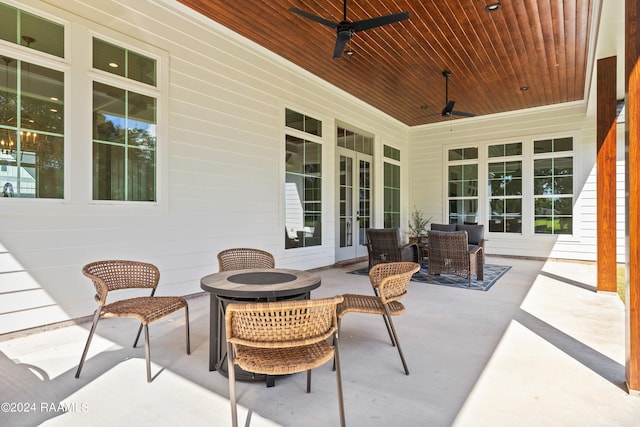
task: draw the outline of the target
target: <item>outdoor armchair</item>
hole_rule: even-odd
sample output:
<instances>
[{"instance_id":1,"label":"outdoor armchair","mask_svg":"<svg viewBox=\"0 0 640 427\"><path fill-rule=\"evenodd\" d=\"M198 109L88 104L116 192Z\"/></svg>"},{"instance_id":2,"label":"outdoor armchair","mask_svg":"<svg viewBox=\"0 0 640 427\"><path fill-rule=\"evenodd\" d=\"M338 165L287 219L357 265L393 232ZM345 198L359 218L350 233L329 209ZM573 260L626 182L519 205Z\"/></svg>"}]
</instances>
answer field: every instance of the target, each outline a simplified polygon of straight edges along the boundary
<instances>
[{"instance_id":1,"label":"outdoor armchair","mask_svg":"<svg viewBox=\"0 0 640 427\"><path fill-rule=\"evenodd\" d=\"M257 268L275 268L275 260L272 254L263 250L248 248L231 248L219 252L217 256L219 267L219 271L226 271Z\"/></svg>"},{"instance_id":2,"label":"outdoor armchair","mask_svg":"<svg viewBox=\"0 0 640 427\"><path fill-rule=\"evenodd\" d=\"M331 298L254 303L231 303L227 305L225 319L226 331L230 396L232 415L232 426L237 427L237 403L235 385L235 364L246 371L269 375L282 375L307 371L307 394L311 390L311 369L326 363L335 357L336 369L336 378L341 427L345 423L338 346L337 305L344 300L340 295ZM328 338L333 338L333 345L328 343Z\"/></svg>"},{"instance_id":3,"label":"outdoor armchair","mask_svg":"<svg viewBox=\"0 0 640 427\"><path fill-rule=\"evenodd\" d=\"M417 244L413 243L403 245L399 228L384 228L382 229L366 229L367 245L369 260L369 269L378 263L399 262L418 262L419 249Z\"/></svg>"},{"instance_id":4,"label":"outdoor armchair","mask_svg":"<svg viewBox=\"0 0 640 427\"><path fill-rule=\"evenodd\" d=\"M468 279L469 287L475 273L477 280L483 280L484 259L482 247L477 245L469 245L467 230L449 232L432 230L429 234L429 245L428 272L429 276L440 274L453 274Z\"/></svg>"},{"instance_id":5,"label":"outdoor armchair","mask_svg":"<svg viewBox=\"0 0 640 427\"><path fill-rule=\"evenodd\" d=\"M158 268L151 264L141 262L122 260L108 260L94 262L84 266L82 271L85 276L92 280L96 291L95 299L98 304L90 331L75 377L79 377L93 336L100 318L134 318L140 321L140 325L133 346L136 347L142 330L144 328L145 352L147 375L147 381L151 383L150 352L148 324L181 309L185 309L186 343L187 354L190 354L189 315L187 302L183 297L171 296L154 296L159 280L160 274ZM108 294L113 291L136 288L146 288L151 289L151 295L118 300L107 304Z\"/></svg>"},{"instance_id":6,"label":"outdoor armchair","mask_svg":"<svg viewBox=\"0 0 640 427\"><path fill-rule=\"evenodd\" d=\"M369 277L375 295L345 294L343 302L338 307L338 326L340 327L342 317L347 313L353 312L369 314L382 315L393 346L397 347L406 375L410 375L391 316L396 316L405 312L405 307L399 300L407 296L407 287L414 273L420 271L420 264L412 262L377 263L369 270Z\"/></svg>"}]
</instances>

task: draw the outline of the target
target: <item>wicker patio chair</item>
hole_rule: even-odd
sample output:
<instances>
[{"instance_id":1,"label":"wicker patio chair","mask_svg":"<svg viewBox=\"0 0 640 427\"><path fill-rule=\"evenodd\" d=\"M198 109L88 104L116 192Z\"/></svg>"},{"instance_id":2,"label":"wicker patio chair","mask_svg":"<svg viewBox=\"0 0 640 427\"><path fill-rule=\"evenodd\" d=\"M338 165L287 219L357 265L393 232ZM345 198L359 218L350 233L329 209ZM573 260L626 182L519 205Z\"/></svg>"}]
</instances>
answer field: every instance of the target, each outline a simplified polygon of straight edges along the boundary
<instances>
[{"instance_id":1,"label":"wicker patio chair","mask_svg":"<svg viewBox=\"0 0 640 427\"><path fill-rule=\"evenodd\" d=\"M429 245L428 272L429 276L440 274L453 274L468 279L469 286L475 273L477 280L483 280L484 261L483 250L482 246L472 245L468 245L468 236L467 231L444 232L431 230L429 234Z\"/></svg>"},{"instance_id":2,"label":"wicker patio chair","mask_svg":"<svg viewBox=\"0 0 640 427\"><path fill-rule=\"evenodd\" d=\"M337 321L336 307L343 299L340 295L331 298L259 303L230 303L227 307L225 319L228 357L227 361L228 365L230 396L232 415L232 426L237 427L237 405L235 385L235 364L246 371L270 375L281 375L307 371L307 394L311 390L311 369L320 366L335 357L336 365L336 377L341 427L345 424L338 348ZM326 341L332 337L334 341L332 346Z\"/></svg>"},{"instance_id":3,"label":"wicker patio chair","mask_svg":"<svg viewBox=\"0 0 640 427\"><path fill-rule=\"evenodd\" d=\"M246 269L257 268L275 268L275 260L272 254L263 250L248 248L230 248L222 251L218 253L217 257L219 265L219 271L226 271Z\"/></svg>"},{"instance_id":4,"label":"wicker patio chair","mask_svg":"<svg viewBox=\"0 0 640 427\"><path fill-rule=\"evenodd\" d=\"M378 263L399 262L418 262L419 250L417 244L413 243L403 245L402 242L399 228L386 228L382 229L366 229L367 246L369 257L369 269Z\"/></svg>"},{"instance_id":5,"label":"wicker patio chair","mask_svg":"<svg viewBox=\"0 0 640 427\"><path fill-rule=\"evenodd\" d=\"M406 375L410 375L391 316L396 316L405 312L405 307L399 300L407 296L407 287L413 274L420 270L420 264L411 262L378 263L370 269L369 276L375 295L344 294L343 301L338 307L338 323L339 327L343 316L347 313L353 312L371 314L382 315L393 346L397 347Z\"/></svg>"},{"instance_id":6,"label":"wicker patio chair","mask_svg":"<svg viewBox=\"0 0 640 427\"><path fill-rule=\"evenodd\" d=\"M160 274L158 268L151 264L141 262L122 260L107 260L90 263L84 266L82 270L83 274L93 281L96 291L95 298L98 304L89 334L75 377L79 377L93 336L100 318L134 318L139 320L140 324L133 347L136 347L142 330L144 327L145 352L147 375L147 382L151 382L150 352L148 324L183 308L185 309L186 346L187 354L190 354L189 311L187 302L184 298L175 296L154 296L159 280ZM119 300L106 304L108 295L111 291L115 291L136 288L151 288L151 296L134 297Z\"/></svg>"}]
</instances>

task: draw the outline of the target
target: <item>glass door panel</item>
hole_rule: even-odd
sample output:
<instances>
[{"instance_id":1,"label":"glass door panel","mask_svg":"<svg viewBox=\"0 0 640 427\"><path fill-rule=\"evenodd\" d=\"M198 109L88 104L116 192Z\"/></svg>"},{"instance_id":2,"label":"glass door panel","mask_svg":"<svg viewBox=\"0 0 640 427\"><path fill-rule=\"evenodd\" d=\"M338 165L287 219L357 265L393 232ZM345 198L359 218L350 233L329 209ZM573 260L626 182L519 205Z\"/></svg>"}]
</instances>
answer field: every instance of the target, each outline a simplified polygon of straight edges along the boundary
<instances>
[{"instance_id":1,"label":"glass door panel","mask_svg":"<svg viewBox=\"0 0 640 427\"><path fill-rule=\"evenodd\" d=\"M351 259L367 255L365 229L370 227L371 221L372 199L371 201L372 165L371 156L362 154L338 147L338 163L337 167L338 175L338 233L336 253L337 260Z\"/></svg>"}]
</instances>

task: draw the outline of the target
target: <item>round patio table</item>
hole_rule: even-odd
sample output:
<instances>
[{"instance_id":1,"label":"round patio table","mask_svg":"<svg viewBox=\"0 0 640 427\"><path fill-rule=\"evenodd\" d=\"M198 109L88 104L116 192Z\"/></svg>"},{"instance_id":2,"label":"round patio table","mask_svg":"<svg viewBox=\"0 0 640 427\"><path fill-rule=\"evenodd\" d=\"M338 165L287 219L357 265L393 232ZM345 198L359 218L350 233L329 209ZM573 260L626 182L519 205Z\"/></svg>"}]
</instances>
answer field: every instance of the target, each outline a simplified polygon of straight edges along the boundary
<instances>
[{"instance_id":1,"label":"round patio table","mask_svg":"<svg viewBox=\"0 0 640 427\"><path fill-rule=\"evenodd\" d=\"M222 374L227 376L226 349L225 312L226 305L233 302L262 302L278 301L290 299L309 299L311 290L318 288L321 283L320 276L311 272L296 270L275 268L277 269L250 269L219 272L202 277L201 282L201 288L205 291L210 293L210 331L209 354L209 371L216 370ZM267 381L267 386L273 386L273 377L248 372L236 367L236 379L246 381Z\"/></svg>"}]
</instances>

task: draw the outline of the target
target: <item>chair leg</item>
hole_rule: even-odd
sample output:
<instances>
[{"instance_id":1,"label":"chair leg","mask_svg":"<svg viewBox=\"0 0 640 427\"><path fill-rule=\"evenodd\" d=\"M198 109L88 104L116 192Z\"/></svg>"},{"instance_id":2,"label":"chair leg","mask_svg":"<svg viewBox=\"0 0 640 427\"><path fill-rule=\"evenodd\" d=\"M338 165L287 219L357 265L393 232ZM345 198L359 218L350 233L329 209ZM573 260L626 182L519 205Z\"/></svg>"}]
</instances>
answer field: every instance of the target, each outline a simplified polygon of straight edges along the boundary
<instances>
[{"instance_id":1,"label":"chair leg","mask_svg":"<svg viewBox=\"0 0 640 427\"><path fill-rule=\"evenodd\" d=\"M388 333L391 341L391 345L394 346L396 346L396 341L393 334L389 324L389 322L386 315L382 315Z\"/></svg>"},{"instance_id":2,"label":"chair leg","mask_svg":"<svg viewBox=\"0 0 640 427\"><path fill-rule=\"evenodd\" d=\"M133 346L134 348L136 347L140 336L143 328L143 324L141 323L138 330L135 341L134 342Z\"/></svg>"},{"instance_id":3,"label":"chair leg","mask_svg":"<svg viewBox=\"0 0 640 427\"><path fill-rule=\"evenodd\" d=\"M187 354L190 355L190 336L189 315L189 311L188 306L185 306L185 310L186 340L186 346Z\"/></svg>"},{"instance_id":4,"label":"chair leg","mask_svg":"<svg viewBox=\"0 0 640 427\"><path fill-rule=\"evenodd\" d=\"M146 363L147 377L147 382L150 383L151 381L151 377L150 356L150 346L149 339L148 324L145 324L144 327L145 352Z\"/></svg>"},{"instance_id":5,"label":"chair leg","mask_svg":"<svg viewBox=\"0 0 640 427\"><path fill-rule=\"evenodd\" d=\"M338 331L335 332L333 341L334 345L334 361L335 365L338 399L340 419L340 426L343 427L345 426L345 418L344 411L343 396L341 376L339 356L338 335Z\"/></svg>"},{"instance_id":6,"label":"chair leg","mask_svg":"<svg viewBox=\"0 0 640 427\"><path fill-rule=\"evenodd\" d=\"M393 335L388 322L386 315L383 314L382 316L385 323L386 328L390 338L392 346L396 346L396 342ZM374 293L379 299L380 295L379 292L377 288L374 288Z\"/></svg>"},{"instance_id":7,"label":"chair leg","mask_svg":"<svg viewBox=\"0 0 640 427\"><path fill-rule=\"evenodd\" d=\"M391 328L396 344L404 369L406 375L409 375L409 372L408 367L403 354L400 343L398 339L397 335L391 316L385 306L385 308L388 314L386 316L387 319Z\"/></svg>"},{"instance_id":8,"label":"chair leg","mask_svg":"<svg viewBox=\"0 0 640 427\"><path fill-rule=\"evenodd\" d=\"M335 335L334 333L332 344L334 347L337 346L337 337L339 334L341 322L341 317L338 317L337 322L337 329ZM332 369L334 372L336 369L336 365L335 354L334 357Z\"/></svg>"},{"instance_id":9,"label":"chair leg","mask_svg":"<svg viewBox=\"0 0 640 427\"><path fill-rule=\"evenodd\" d=\"M307 393L310 393L311 389L311 369L307 370ZM335 363L335 360L334 361Z\"/></svg>"},{"instance_id":10,"label":"chair leg","mask_svg":"<svg viewBox=\"0 0 640 427\"><path fill-rule=\"evenodd\" d=\"M233 351L233 347L231 343L227 343L227 356L228 370L229 392L231 408L232 420L232 427L238 427L237 408L236 392L235 377L234 358Z\"/></svg>"},{"instance_id":11,"label":"chair leg","mask_svg":"<svg viewBox=\"0 0 640 427\"><path fill-rule=\"evenodd\" d=\"M101 307L95 311L93 321L85 347L76 373L74 378L79 378L79 376L84 364L92 338L96 329L97 324L100 317Z\"/></svg>"}]
</instances>

